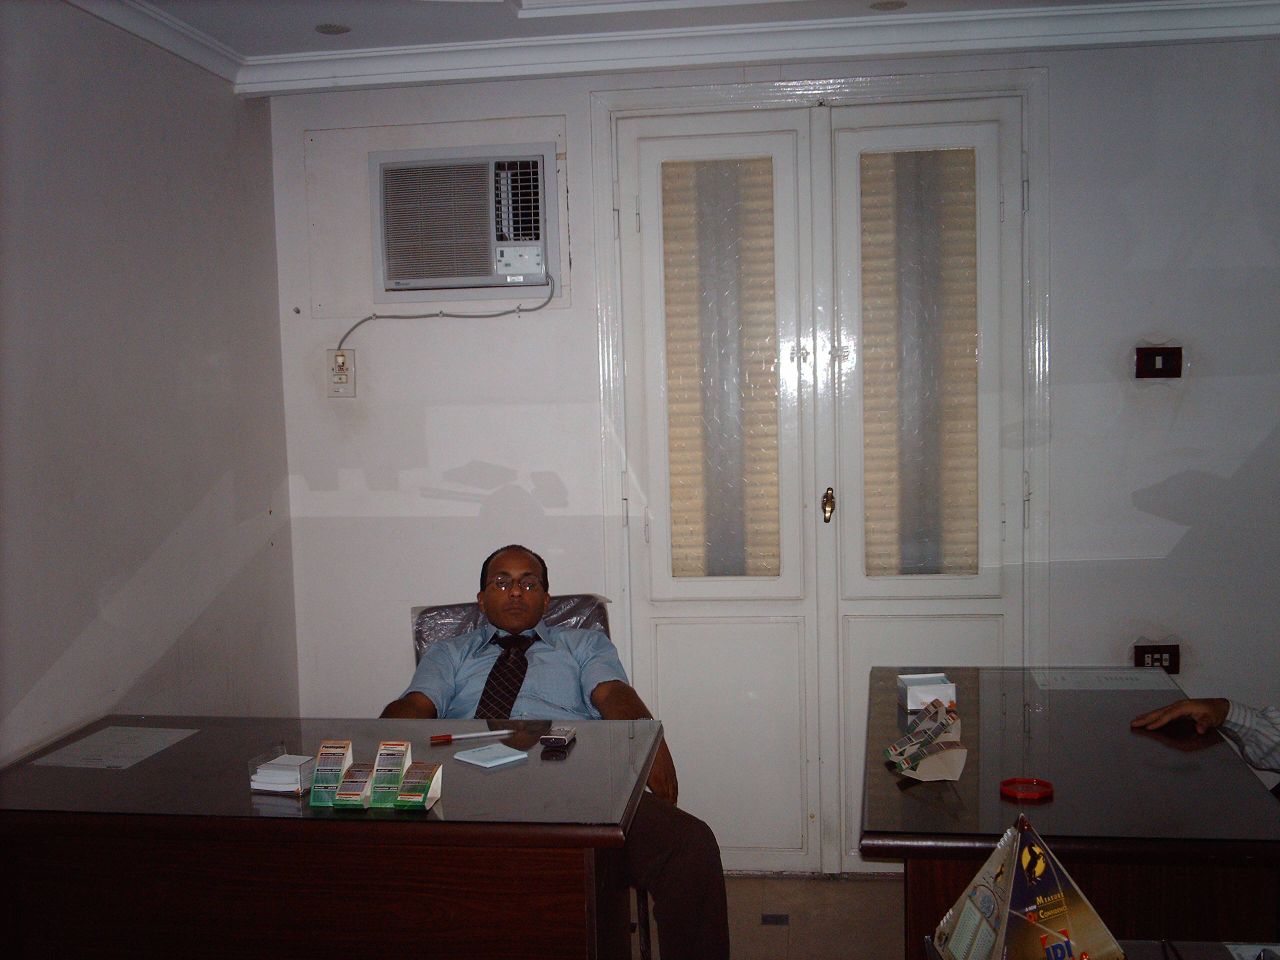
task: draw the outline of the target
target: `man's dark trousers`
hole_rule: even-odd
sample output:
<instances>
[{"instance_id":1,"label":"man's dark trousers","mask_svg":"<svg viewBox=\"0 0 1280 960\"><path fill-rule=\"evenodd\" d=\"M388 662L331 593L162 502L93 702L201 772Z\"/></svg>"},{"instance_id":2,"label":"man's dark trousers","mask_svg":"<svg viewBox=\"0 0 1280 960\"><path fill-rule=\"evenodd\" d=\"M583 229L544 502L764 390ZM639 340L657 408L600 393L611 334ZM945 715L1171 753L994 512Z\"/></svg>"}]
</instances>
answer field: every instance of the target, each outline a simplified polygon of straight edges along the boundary
<instances>
[{"instance_id":1,"label":"man's dark trousers","mask_svg":"<svg viewBox=\"0 0 1280 960\"><path fill-rule=\"evenodd\" d=\"M719 846L710 828L700 820L646 791L639 804L623 851L629 883L652 895L662 960L726 960L730 956L726 896Z\"/></svg>"}]
</instances>

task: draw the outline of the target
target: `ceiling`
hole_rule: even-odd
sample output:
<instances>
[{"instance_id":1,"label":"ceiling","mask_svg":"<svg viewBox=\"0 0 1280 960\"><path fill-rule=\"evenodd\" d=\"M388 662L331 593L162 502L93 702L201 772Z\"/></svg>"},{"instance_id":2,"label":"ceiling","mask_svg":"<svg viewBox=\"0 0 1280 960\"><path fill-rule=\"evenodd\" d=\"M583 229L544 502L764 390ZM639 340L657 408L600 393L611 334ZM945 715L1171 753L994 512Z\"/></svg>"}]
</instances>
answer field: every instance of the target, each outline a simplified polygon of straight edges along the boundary
<instances>
[{"instance_id":1,"label":"ceiling","mask_svg":"<svg viewBox=\"0 0 1280 960\"><path fill-rule=\"evenodd\" d=\"M724 64L764 64L841 57L906 55L1280 35L1280 0L1106 0L1090 3L1062 0L778 0L769 3L744 0L67 0L74 5L161 46L231 81L245 96L487 78L542 76Z\"/></svg>"}]
</instances>

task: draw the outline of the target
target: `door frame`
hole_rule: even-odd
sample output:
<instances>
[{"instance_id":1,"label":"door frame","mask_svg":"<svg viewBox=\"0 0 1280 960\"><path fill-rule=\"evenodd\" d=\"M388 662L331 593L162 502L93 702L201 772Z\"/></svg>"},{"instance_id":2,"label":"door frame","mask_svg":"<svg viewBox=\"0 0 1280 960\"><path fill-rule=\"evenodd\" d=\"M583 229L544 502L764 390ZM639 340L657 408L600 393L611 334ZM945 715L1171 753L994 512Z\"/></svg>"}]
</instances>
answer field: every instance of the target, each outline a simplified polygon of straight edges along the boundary
<instances>
[{"instance_id":1,"label":"door frame","mask_svg":"<svg viewBox=\"0 0 1280 960\"><path fill-rule=\"evenodd\" d=\"M621 292L620 211L618 184L617 122L628 117L714 112L751 108L836 106L989 97L1017 97L1021 104L1023 172L1022 332L1024 428L1023 663L1052 664L1049 632L1047 565L1048 558L1049 296L1049 175L1047 71L1044 67L1006 70L802 80L600 92L590 94L590 108L601 397L602 516L606 591L616 602L613 636L625 664L633 665L628 539L631 525L644 519L628 515L627 449ZM840 688L838 624L818 624L820 743L837 743ZM822 756L819 810L839 810L842 781L837 756ZM842 856L842 832L839 822L820 825L823 871L838 872ZM816 359L802 368L817 390L830 389L831 366ZM823 296L802 305L801 329L814 329L814 311L823 309ZM815 225L814 257L832 243ZM819 604L834 585L821 575L815 584ZM831 475L835 465L821 462L831 454L818 451L818 475Z\"/></svg>"}]
</instances>

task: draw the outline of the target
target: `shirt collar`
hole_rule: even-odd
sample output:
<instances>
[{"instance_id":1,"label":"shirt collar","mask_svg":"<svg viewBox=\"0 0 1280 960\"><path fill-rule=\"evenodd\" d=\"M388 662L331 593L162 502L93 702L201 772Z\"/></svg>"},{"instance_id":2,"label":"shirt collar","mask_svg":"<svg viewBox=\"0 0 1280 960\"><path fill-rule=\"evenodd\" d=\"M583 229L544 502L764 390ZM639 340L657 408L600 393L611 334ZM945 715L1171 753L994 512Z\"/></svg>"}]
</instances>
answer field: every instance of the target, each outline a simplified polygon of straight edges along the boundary
<instances>
[{"instance_id":1,"label":"shirt collar","mask_svg":"<svg viewBox=\"0 0 1280 960\"><path fill-rule=\"evenodd\" d=\"M536 640L545 640L547 636L547 626L544 621L540 619L535 625L526 632L533 635ZM500 633L507 634L507 631L501 631L496 627L490 623L485 623L484 639L486 644L492 642L495 636Z\"/></svg>"}]
</instances>

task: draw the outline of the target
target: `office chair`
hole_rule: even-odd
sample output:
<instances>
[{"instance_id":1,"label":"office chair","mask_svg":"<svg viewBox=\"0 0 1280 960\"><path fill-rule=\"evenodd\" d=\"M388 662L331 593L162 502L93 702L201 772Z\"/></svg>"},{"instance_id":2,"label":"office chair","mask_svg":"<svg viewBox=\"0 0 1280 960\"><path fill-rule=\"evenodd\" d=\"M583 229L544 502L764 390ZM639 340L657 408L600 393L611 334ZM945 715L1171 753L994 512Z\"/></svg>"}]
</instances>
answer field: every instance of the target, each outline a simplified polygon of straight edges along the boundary
<instances>
[{"instance_id":1,"label":"office chair","mask_svg":"<svg viewBox=\"0 0 1280 960\"><path fill-rule=\"evenodd\" d=\"M479 627L485 620L477 602L457 604L413 607L411 611L412 636L416 663L428 647L437 642L454 637ZM552 595L543 620L549 626L558 625L579 628L593 628L609 634L606 598L592 594ZM636 926L641 960L651 960L651 948L648 895L637 887L635 891Z\"/></svg>"},{"instance_id":2,"label":"office chair","mask_svg":"<svg viewBox=\"0 0 1280 960\"><path fill-rule=\"evenodd\" d=\"M438 641L451 638L479 627L485 620L477 602L457 604L413 607L411 613L412 631L416 664L427 647ZM608 635L607 599L593 594L553 595L543 619L550 626L561 626L597 629Z\"/></svg>"}]
</instances>

